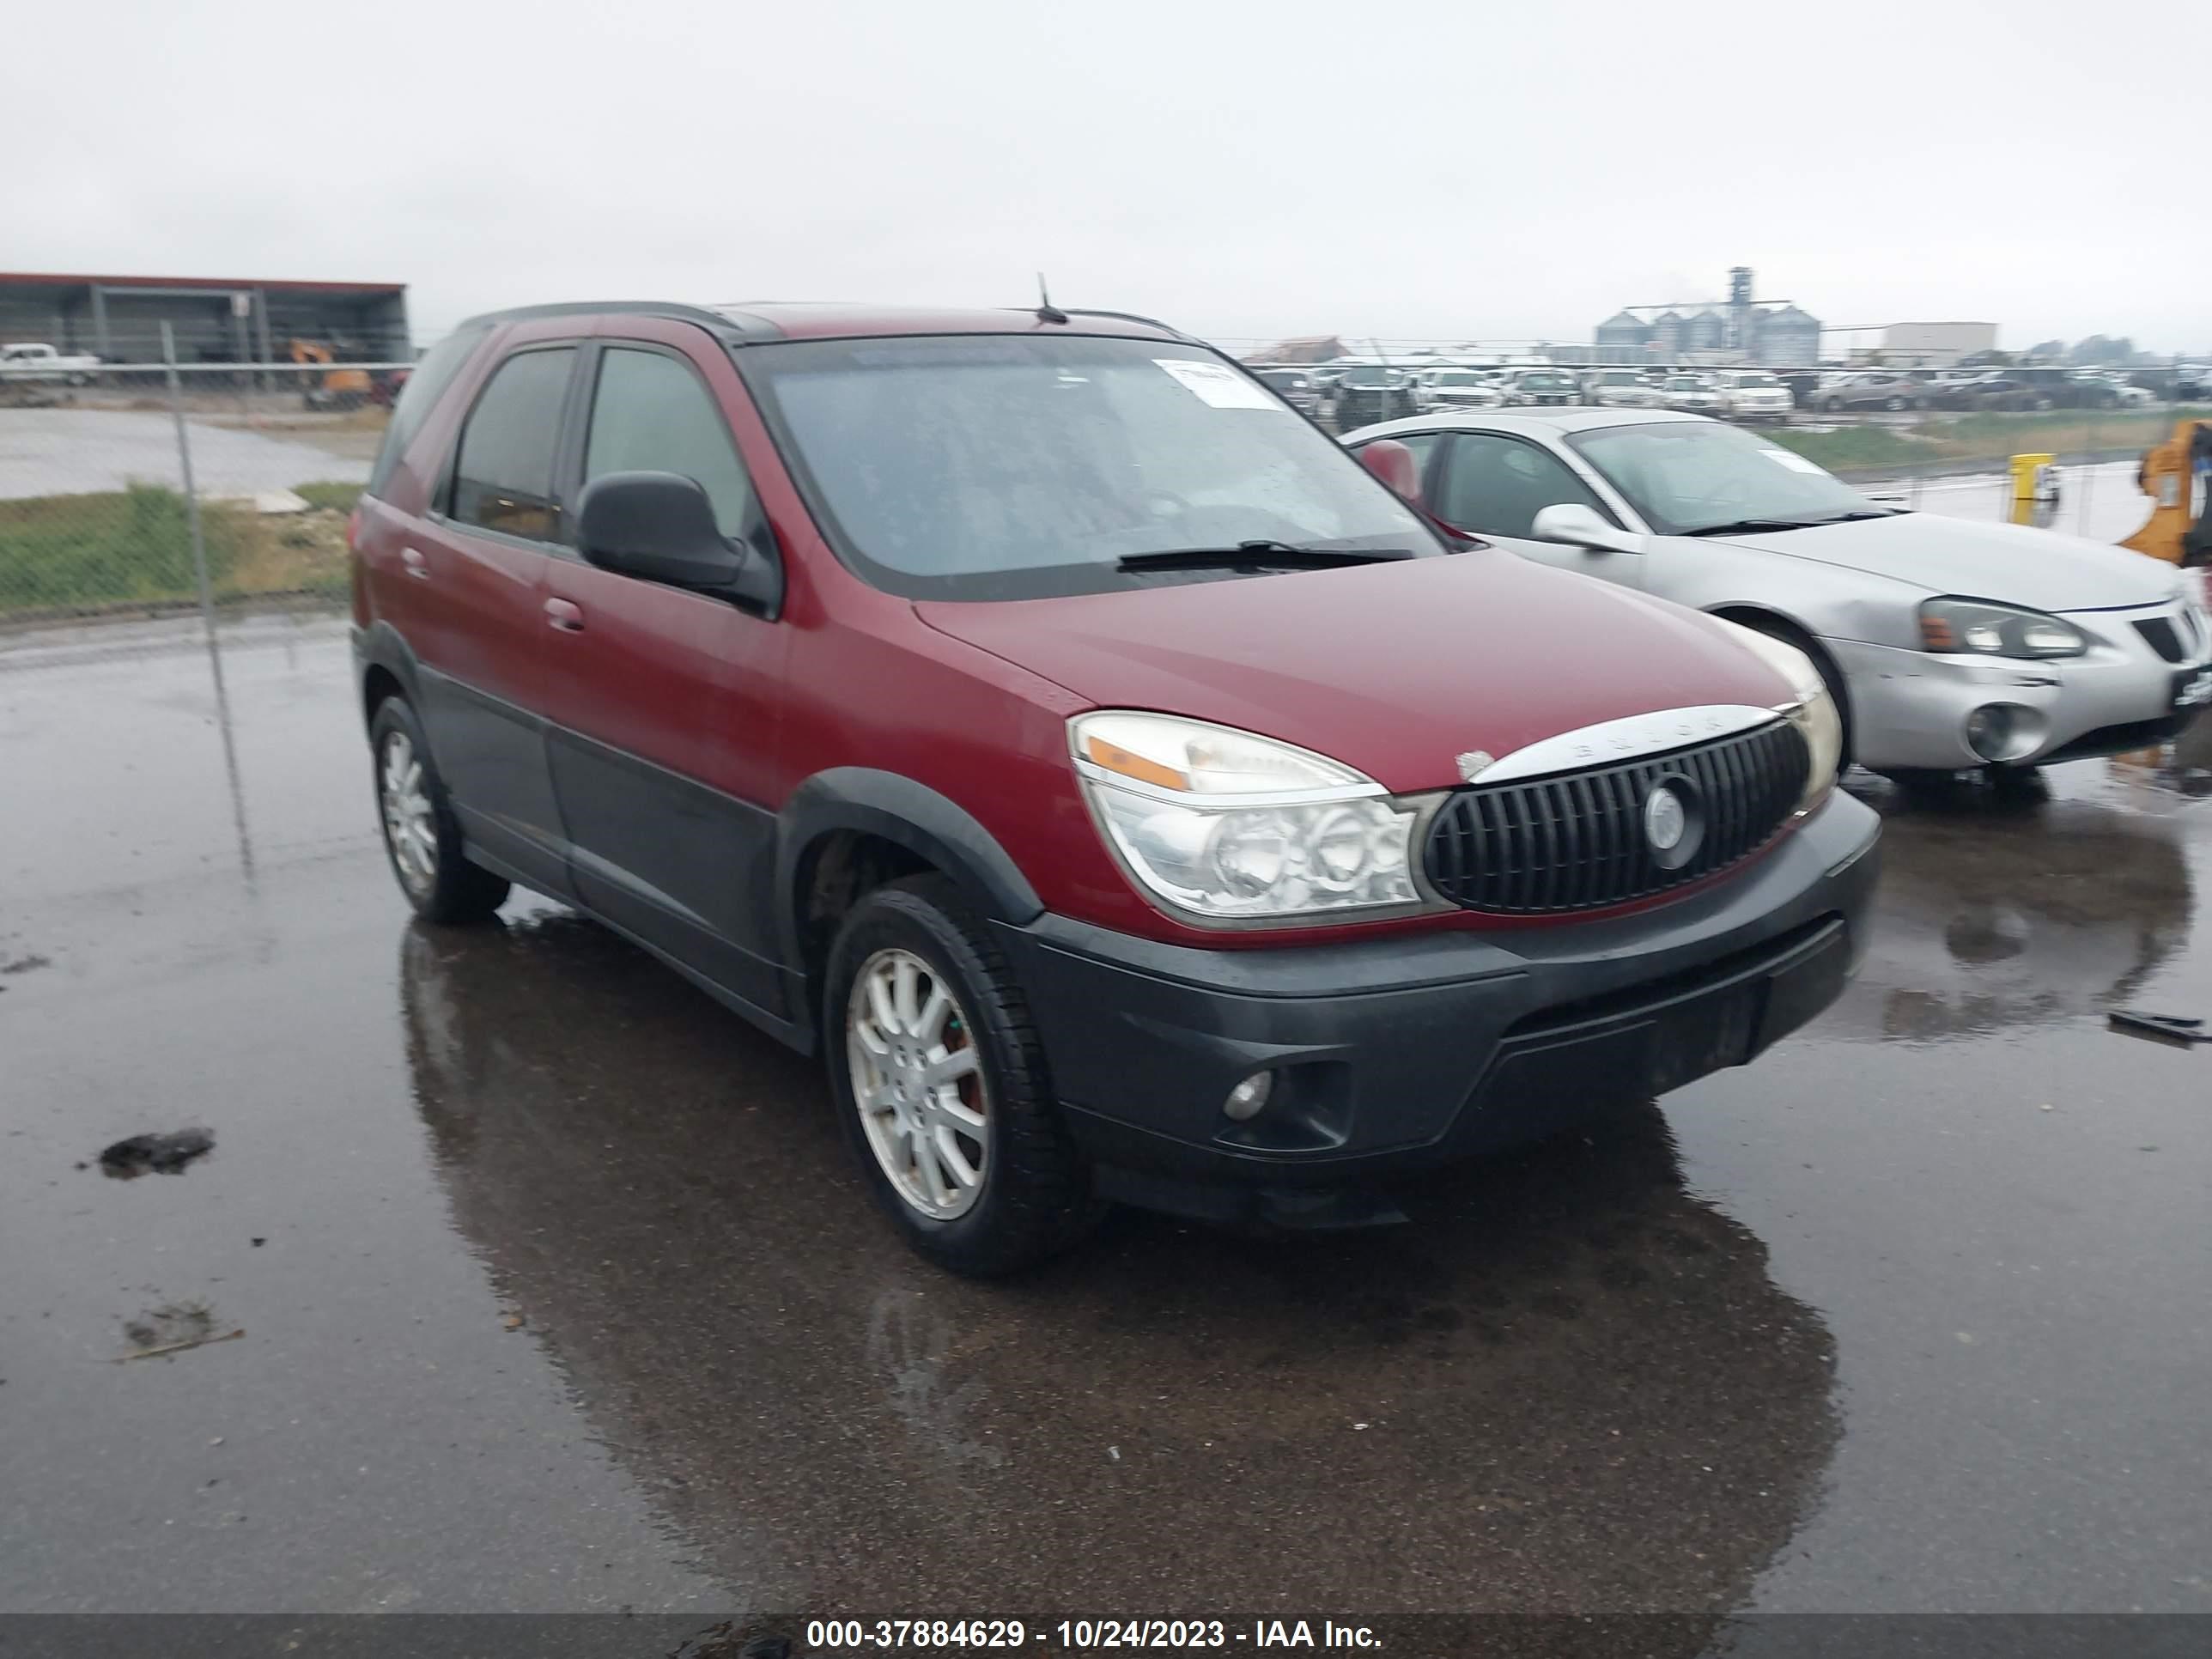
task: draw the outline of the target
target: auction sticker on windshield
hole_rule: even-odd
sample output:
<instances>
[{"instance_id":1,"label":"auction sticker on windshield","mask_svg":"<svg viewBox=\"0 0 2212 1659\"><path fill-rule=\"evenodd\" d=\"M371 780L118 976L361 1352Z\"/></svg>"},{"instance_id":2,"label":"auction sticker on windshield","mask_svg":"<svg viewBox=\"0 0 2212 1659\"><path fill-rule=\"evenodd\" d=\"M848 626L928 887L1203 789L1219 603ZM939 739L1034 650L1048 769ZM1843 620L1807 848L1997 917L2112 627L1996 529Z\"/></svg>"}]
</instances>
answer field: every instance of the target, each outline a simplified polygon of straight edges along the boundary
<instances>
[{"instance_id":1,"label":"auction sticker on windshield","mask_svg":"<svg viewBox=\"0 0 2212 1659\"><path fill-rule=\"evenodd\" d=\"M1211 407L1271 410L1280 407L1276 399L1261 386L1222 364L1184 359L1154 359L1156 364Z\"/></svg>"},{"instance_id":2,"label":"auction sticker on windshield","mask_svg":"<svg viewBox=\"0 0 2212 1659\"><path fill-rule=\"evenodd\" d=\"M1795 453L1778 447L1763 447L1761 453L1778 465L1803 473L1818 474L1824 471L1818 465Z\"/></svg>"}]
</instances>

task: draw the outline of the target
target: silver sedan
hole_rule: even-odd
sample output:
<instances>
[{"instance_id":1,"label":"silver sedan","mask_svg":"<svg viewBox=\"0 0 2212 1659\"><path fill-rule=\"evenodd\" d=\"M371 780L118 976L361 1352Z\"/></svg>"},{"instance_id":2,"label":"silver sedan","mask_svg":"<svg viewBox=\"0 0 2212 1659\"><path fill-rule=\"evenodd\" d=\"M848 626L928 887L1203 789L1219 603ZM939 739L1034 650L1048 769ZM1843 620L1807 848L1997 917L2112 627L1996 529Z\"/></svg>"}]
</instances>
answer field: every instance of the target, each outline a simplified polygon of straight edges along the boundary
<instances>
[{"instance_id":1,"label":"silver sedan","mask_svg":"<svg viewBox=\"0 0 2212 1659\"><path fill-rule=\"evenodd\" d=\"M2005 772L2142 747L2173 736L2212 701L2212 623L2192 585L2171 566L2126 550L2024 527L1963 521L1882 507L1771 440L1709 418L1651 410L1437 413L1361 428L1344 440L1357 453L1386 439L1414 453L1365 458L1385 477L1418 477L1424 509L1453 528L1529 557L1720 615L1796 644L1814 659L1844 716L1847 754L1869 768L1902 777L1985 767Z\"/></svg>"}]
</instances>

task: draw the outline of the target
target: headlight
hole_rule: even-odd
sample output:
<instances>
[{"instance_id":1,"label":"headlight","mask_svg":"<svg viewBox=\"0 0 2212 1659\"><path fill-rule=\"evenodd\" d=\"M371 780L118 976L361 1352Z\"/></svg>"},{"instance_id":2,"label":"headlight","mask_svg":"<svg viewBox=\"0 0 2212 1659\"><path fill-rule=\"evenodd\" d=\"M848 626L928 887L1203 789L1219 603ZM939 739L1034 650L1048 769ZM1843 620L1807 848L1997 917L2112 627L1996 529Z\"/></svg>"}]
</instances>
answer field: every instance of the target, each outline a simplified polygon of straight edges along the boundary
<instances>
[{"instance_id":1,"label":"headlight","mask_svg":"<svg viewBox=\"0 0 2212 1659\"><path fill-rule=\"evenodd\" d=\"M1800 817L1821 805L1832 790L1841 768L1842 735L1841 718L1816 664L1802 650L1769 635L1716 617L1733 629L1742 643L1789 681L1796 701L1778 709L1796 726L1807 744L1810 762L1806 785L1796 810Z\"/></svg>"},{"instance_id":2,"label":"headlight","mask_svg":"<svg viewBox=\"0 0 2212 1659\"><path fill-rule=\"evenodd\" d=\"M1419 808L1395 801L1380 785L1346 766L1285 743L1209 723L1145 713L1103 711L1078 717L1068 725L1074 765L1103 832L1132 877L1170 911L1215 924L1305 917L1350 919L1385 908L1407 908L1425 903L1411 868Z\"/></svg>"},{"instance_id":3,"label":"headlight","mask_svg":"<svg viewBox=\"0 0 2212 1659\"><path fill-rule=\"evenodd\" d=\"M1934 653L1984 654L2027 659L2080 656L2087 649L2088 637L2070 623L2045 613L1971 599L1942 597L1923 602L1918 610L1923 648Z\"/></svg>"}]
</instances>

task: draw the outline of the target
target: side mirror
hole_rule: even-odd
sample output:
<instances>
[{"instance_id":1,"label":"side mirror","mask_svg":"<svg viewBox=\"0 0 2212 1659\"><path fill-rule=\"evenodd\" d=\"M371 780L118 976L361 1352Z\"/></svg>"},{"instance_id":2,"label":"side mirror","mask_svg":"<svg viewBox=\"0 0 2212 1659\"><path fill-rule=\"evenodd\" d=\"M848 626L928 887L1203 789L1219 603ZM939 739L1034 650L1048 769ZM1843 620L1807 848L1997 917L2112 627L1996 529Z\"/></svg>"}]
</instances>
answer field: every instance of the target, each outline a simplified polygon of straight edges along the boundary
<instances>
[{"instance_id":1,"label":"side mirror","mask_svg":"<svg viewBox=\"0 0 2212 1659\"><path fill-rule=\"evenodd\" d=\"M604 568L681 587L714 593L732 593L747 559L742 544L734 545L721 535L706 491L691 478L667 472L633 471L602 475L585 488L578 506L580 548L588 562Z\"/></svg>"},{"instance_id":2,"label":"side mirror","mask_svg":"<svg viewBox=\"0 0 2212 1659\"><path fill-rule=\"evenodd\" d=\"M1531 528L1532 538L1575 546L1595 551L1635 553L1643 551L1645 539L1639 534L1613 526L1591 507L1579 503L1561 503L1544 507L1534 515Z\"/></svg>"},{"instance_id":3,"label":"side mirror","mask_svg":"<svg viewBox=\"0 0 2212 1659\"><path fill-rule=\"evenodd\" d=\"M1367 470L1403 499L1416 507L1421 505L1420 465L1413 452L1403 444L1387 439L1378 439L1364 446L1358 453L1359 461Z\"/></svg>"}]
</instances>

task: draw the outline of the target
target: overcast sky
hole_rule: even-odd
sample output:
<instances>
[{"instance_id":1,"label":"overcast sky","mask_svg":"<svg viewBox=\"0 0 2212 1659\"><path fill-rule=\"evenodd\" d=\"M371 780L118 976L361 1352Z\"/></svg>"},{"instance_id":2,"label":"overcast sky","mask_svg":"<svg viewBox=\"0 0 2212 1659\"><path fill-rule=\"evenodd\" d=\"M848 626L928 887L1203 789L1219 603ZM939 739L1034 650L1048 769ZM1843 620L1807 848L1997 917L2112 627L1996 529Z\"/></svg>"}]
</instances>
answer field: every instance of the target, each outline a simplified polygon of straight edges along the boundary
<instances>
[{"instance_id":1,"label":"overcast sky","mask_svg":"<svg viewBox=\"0 0 2212 1659\"><path fill-rule=\"evenodd\" d=\"M2197 116L2212 68L2212 22L2199 5L1650 3L1389 0L1368 4L824 0L771 4L386 0L347 7L174 1L161 5L24 6L12 16L0 125L0 263L16 270L405 281L422 340L476 309L557 298L845 299L992 304L1024 302L1042 267L1058 302L1147 312L1224 342L1325 331L1385 338L1579 339L1620 306L1718 296L1731 264L1754 265L1761 297L1793 299L1829 324L1995 319L2009 347L2106 331L2162 350L2212 347L2212 206Z\"/></svg>"}]
</instances>

